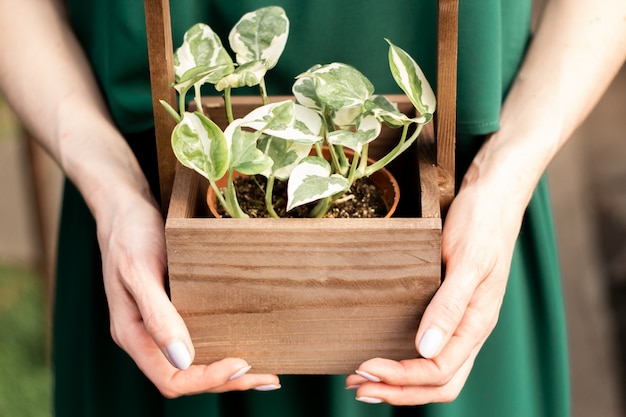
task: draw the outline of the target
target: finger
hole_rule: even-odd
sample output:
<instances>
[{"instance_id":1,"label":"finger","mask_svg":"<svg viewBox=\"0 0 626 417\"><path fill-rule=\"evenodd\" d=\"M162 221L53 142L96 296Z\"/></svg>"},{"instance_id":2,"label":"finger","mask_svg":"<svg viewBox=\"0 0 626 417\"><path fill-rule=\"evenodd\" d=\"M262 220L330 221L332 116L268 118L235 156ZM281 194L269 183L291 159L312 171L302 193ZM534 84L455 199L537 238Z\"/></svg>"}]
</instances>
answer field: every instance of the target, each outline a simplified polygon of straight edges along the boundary
<instances>
[{"instance_id":1,"label":"finger","mask_svg":"<svg viewBox=\"0 0 626 417\"><path fill-rule=\"evenodd\" d=\"M444 385L440 386L403 386L391 385L384 382L377 383L373 382L367 382L358 387L356 394L356 399L363 402L370 403L378 403L383 402L398 406L418 405L441 402L450 402L456 399L461 391L468 377L479 349L475 349L467 360L458 370L454 377Z\"/></svg>"}]
</instances>

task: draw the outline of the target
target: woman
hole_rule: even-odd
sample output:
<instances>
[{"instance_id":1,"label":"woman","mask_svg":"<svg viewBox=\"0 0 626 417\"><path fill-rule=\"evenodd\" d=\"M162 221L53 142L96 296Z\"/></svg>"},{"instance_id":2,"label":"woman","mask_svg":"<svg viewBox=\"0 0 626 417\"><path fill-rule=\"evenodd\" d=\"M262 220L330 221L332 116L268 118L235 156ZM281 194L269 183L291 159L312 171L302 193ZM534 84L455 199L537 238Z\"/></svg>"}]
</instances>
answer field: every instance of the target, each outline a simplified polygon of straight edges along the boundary
<instances>
[{"instance_id":1,"label":"woman","mask_svg":"<svg viewBox=\"0 0 626 417\"><path fill-rule=\"evenodd\" d=\"M0 86L22 120L61 165L71 182L66 185L61 233L55 324L56 411L59 416L298 415L567 416L569 412L564 322L549 206L542 174L550 160L594 105L622 63L626 52L626 3L621 0L550 0L538 30L529 47L530 0L464 0L460 6L458 154L462 185L445 221L442 254L446 267L445 280L417 329L416 348L424 358L398 362L376 359L365 362L349 377L282 377L252 374L244 360L231 358L206 366L190 366L194 351L185 326L166 296L164 281L165 259L163 224L154 197L155 183L152 125L142 4L118 0L68 1L0 0ZM353 2L330 0L312 2L180 0L171 5L175 44L181 41L183 31L197 21L208 23L223 37L242 13L270 4L283 5L292 23L290 41L280 64L268 77L270 93L286 93L294 75L316 62L344 61L355 66L373 80L379 93L396 92L385 66L384 36L414 55L433 80L435 1L394 0ZM254 390L267 391L201 395L165 400L189 394ZM398 408L370 403L430 406Z\"/></svg>"}]
</instances>

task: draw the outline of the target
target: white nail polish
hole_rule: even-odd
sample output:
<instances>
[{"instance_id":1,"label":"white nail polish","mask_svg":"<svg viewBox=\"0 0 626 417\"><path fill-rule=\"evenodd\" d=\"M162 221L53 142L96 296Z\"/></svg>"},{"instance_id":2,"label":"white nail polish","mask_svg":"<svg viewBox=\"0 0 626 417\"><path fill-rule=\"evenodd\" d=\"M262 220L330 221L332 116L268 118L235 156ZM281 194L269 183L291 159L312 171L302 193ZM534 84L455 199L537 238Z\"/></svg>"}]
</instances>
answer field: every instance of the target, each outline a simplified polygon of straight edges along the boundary
<instances>
[{"instance_id":1,"label":"white nail polish","mask_svg":"<svg viewBox=\"0 0 626 417\"><path fill-rule=\"evenodd\" d=\"M364 378L369 381L374 382L381 382L381 380L380 378L373 375L364 371L356 370L355 373L360 376Z\"/></svg>"},{"instance_id":2,"label":"white nail polish","mask_svg":"<svg viewBox=\"0 0 626 417\"><path fill-rule=\"evenodd\" d=\"M361 386L359 385L351 385L344 388L347 390L356 391Z\"/></svg>"},{"instance_id":3,"label":"white nail polish","mask_svg":"<svg viewBox=\"0 0 626 417\"><path fill-rule=\"evenodd\" d=\"M431 358L436 355L439 351L441 347L443 340L443 334L440 330L435 328L431 328L426 331L422 337L419 344L419 353L425 358Z\"/></svg>"},{"instance_id":4,"label":"white nail polish","mask_svg":"<svg viewBox=\"0 0 626 417\"><path fill-rule=\"evenodd\" d=\"M271 384L269 385L263 385L255 387L254 390L263 392L277 390L281 388L281 385L279 384Z\"/></svg>"},{"instance_id":5,"label":"white nail polish","mask_svg":"<svg viewBox=\"0 0 626 417\"><path fill-rule=\"evenodd\" d=\"M173 341L167 348L167 353L170 360L175 367L181 370L187 369L191 364L191 356L184 343L180 341Z\"/></svg>"},{"instance_id":6,"label":"white nail polish","mask_svg":"<svg viewBox=\"0 0 626 417\"><path fill-rule=\"evenodd\" d=\"M356 397L356 400L364 403L371 404L379 404L383 402L381 399L370 397Z\"/></svg>"},{"instance_id":7,"label":"white nail polish","mask_svg":"<svg viewBox=\"0 0 626 417\"><path fill-rule=\"evenodd\" d=\"M242 368L234 374L229 378L230 381L234 380L242 376L248 372L251 368L251 366L247 366Z\"/></svg>"}]
</instances>

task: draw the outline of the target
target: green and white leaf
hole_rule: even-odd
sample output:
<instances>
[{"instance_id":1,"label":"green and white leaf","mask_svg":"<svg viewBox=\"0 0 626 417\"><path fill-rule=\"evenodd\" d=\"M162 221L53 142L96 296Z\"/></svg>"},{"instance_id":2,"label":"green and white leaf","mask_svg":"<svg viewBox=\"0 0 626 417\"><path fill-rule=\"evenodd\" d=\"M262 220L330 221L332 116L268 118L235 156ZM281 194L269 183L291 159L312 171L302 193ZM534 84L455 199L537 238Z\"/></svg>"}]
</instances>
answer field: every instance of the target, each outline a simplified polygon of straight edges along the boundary
<instances>
[{"instance_id":1,"label":"green and white leaf","mask_svg":"<svg viewBox=\"0 0 626 417\"><path fill-rule=\"evenodd\" d=\"M333 113L332 118L334 125L344 128L357 124L364 111L363 105L358 105L350 107L345 107L337 110Z\"/></svg>"},{"instance_id":2,"label":"green and white leaf","mask_svg":"<svg viewBox=\"0 0 626 417\"><path fill-rule=\"evenodd\" d=\"M317 157L306 157L292 172L288 184L288 199L287 210L343 192L347 190L349 186L348 179L338 174L331 174L331 168L329 163L325 159Z\"/></svg>"},{"instance_id":3,"label":"green and white leaf","mask_svg":"<svg viewBox=\"0 0 626 417\"><path fill-rule=\"evenodd\" d=\"M277 6L270 6L245 14L232 29L229 35L229 42L232 49L236 54L236 60L241 65L253 61L264 61L267 70L271 69L276 65L286 45L289 29L289 21L284 10Z\"/></svg>"},{"instance_id":4,"label":"green and white leaf","mask_svg":"<svg viewBox=\"0 0 626 417\"><path fill-rule=\"evenodd\" d=\"M414 118L411 118L399 111L396 104L392 102L384 96L379 95L375 95L364 104L364 108L378 119L393 128L398 128L410 123L425 124L432 119L432 115L430 114L421 115Z\"/></svg>"},{"instance_id":5,"label":"green and white leaf","mask_svg":"<svg viewBox=\"0 0 626 417\"><path fill-rule=\"evenodd\" d=\"M389 51L389 63L392 74L396 82L406 94L415 107L422 115L429 114L434 114L436 107L436 100L435 95L431 87L422 70L409 54L389 41L387 40L390 46Z\"/></svg>"},{"instance_id":6,"label":"green and white leaf","mask_svg":"<svg viewBox=\"0 0 626 417\"><path fill-rule=\"evenodd\" d=\"M314 78L316 89L316 95L320 102L331 108L336 110L345 107L361 106L374 92L374 87L370 81L360 72L353 67L342 63L333 63L321 66L310 73Z\"/></svg>"},{"instance_id":7,"label":"green and white leaf","mask_svg":"<svg viewBox=\"0 0 626 417\"><path fill-rule=\"evenodd\" d=\"M362 119L357 130L356 131L346 130L337 130L330 133L327 138L329 143L335 145L340 145L352 149L355 153L360 154L364 145L373 141L380 135L381 129L381 123L373 116L368 116Z\"/></svg>"},{"instance_id":8,"label":"green and white leaf","mask_svg":"<svg viewBox=\"0 0 626 417\"><path fill-rule=\"evenodd\" d=\"M226 66L228 68L234 68L234 64L230 56L224 47L218 35L206 24L199 23L193 26L185 33L183 43L176 51L174 55L174 69L177 82L188 81L191 77L188 72L199 67L209 68Z\"/></svg>"},{"instance_id":9,"label":"green and white leaf","mask_svg":"<svg viewBox=\"0 0 626 417\"><path fill-rule=\"evenodd\" d=\"M174 86L179 94L185 94L192 86L198 88L204 84L208 83L215 84L235 70L234 66L232 65L206 66L201 66L196 68L192 68L183 75Z\"/></svg>"},{"instance_id":10,"label":"green and white leaf","mask_svg":"<svg viewBox=\"0 0 626 417\"><path fill-rule=\"evenodd\" d=\"M237 119L228 126L224 132L227 142L229 143L231 156L230 161L230 168L246 175L255 175L272 168L273 160L257 148L257 134L247 131L241 129L241 119Z\"/></svg>"},{"instance_id":11,"label":"green and white leaf","mask_svg":"<svg viewBox=\"0 0 626 417\"><path fill-rule=\"evenodd\" d=\"M227 139L219 127L209 119L200 113L194 113L186 112L181 120L174 128L172 134L172 148L178 160L185 166L194 170L210 180L217 180L224 176L228 168L229 162L229 147Z\"/></svg>"},{"instance_id":12,"label":"green and white leaf","mask_svg":"<svg viewBox=\"0 0 626 417\"><path fill-rule=\"evenodd\" d=\"M306 144L312 144L324 140L321 135L322 121L321 116L315 111L301 105L297 104L290 100L286 100L278 103L273 103L257 108L244 117L242 126L265 133L265 134Z\"/></svg>"},{"instance_id":13,"label":"green and white leaf","mask_svg":"<svg viewBox=\"0 0 626 417\"><path fill-rule=\"evenodd\" d=\"M222 91L227 88L237 88L246 86L251 87L258 85L267 72L267 69L262 61L252 61L237 67L236 67L234 71L221 79L216 83L215 87L217 91Z\"/></svg>"},{"instance_id":14,"label":"green and white leaf","mask_svg":"<svg viewBox=\"0 0 626 417\"><path fill-rule=\"evenodd\" d=\"M312 146L311 144L305 144L289 140L286 140L276 137L264 135L258 142L258 148L274 161L273 165L268 169L260 173L266 177L273 176L281 180L287 180L295 167L299 164L301 160L309 156Z\"/></svg>"},{"instance_id":15,"label":"green and white leaf","mask_svg":"<svg viewBox=\"0 0 626 417\"><path fill-rule=\"evenodd\" d=\"M323 110L323 105L317 96L316 90L315 79L311 72L321 67L321 65L317 64L306 72L301 74L296 77L296 81L292 87L292 92L296 100L296 102L309 108L316 110Z\"/></svg>"}]
</instances>

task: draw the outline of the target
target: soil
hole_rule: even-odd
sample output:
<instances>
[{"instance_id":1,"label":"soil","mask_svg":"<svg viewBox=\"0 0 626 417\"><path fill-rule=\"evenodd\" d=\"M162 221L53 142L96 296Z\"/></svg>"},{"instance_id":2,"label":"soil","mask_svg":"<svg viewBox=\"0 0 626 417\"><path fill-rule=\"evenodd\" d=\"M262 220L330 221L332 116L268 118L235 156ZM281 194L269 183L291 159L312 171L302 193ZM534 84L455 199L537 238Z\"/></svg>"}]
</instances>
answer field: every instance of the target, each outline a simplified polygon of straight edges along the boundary
<instances>
[{"instance_id":1,"label":"soil","mask_svg":"<svg viewBox=\"0 0 626 417\"><path fill-rule=\"evenodd\" d=\"M351 189L334 202L325 218L369 218L384 217L388 210L377 187L367 178L358 179ZM266 209L264 200L265 196L264 191L266 183L265 177L259 176L243 176L235 179L235 187L242 210L252 218L270 217ZM312 203L295 208L288 212L286 210L286 182L277 180L274 185L273 201L274 209L280 218L303 218L310 217L309 213L316 203ZM227 216L220 207L219 213L223 216Z\"/></svg>"}]
</instances>

